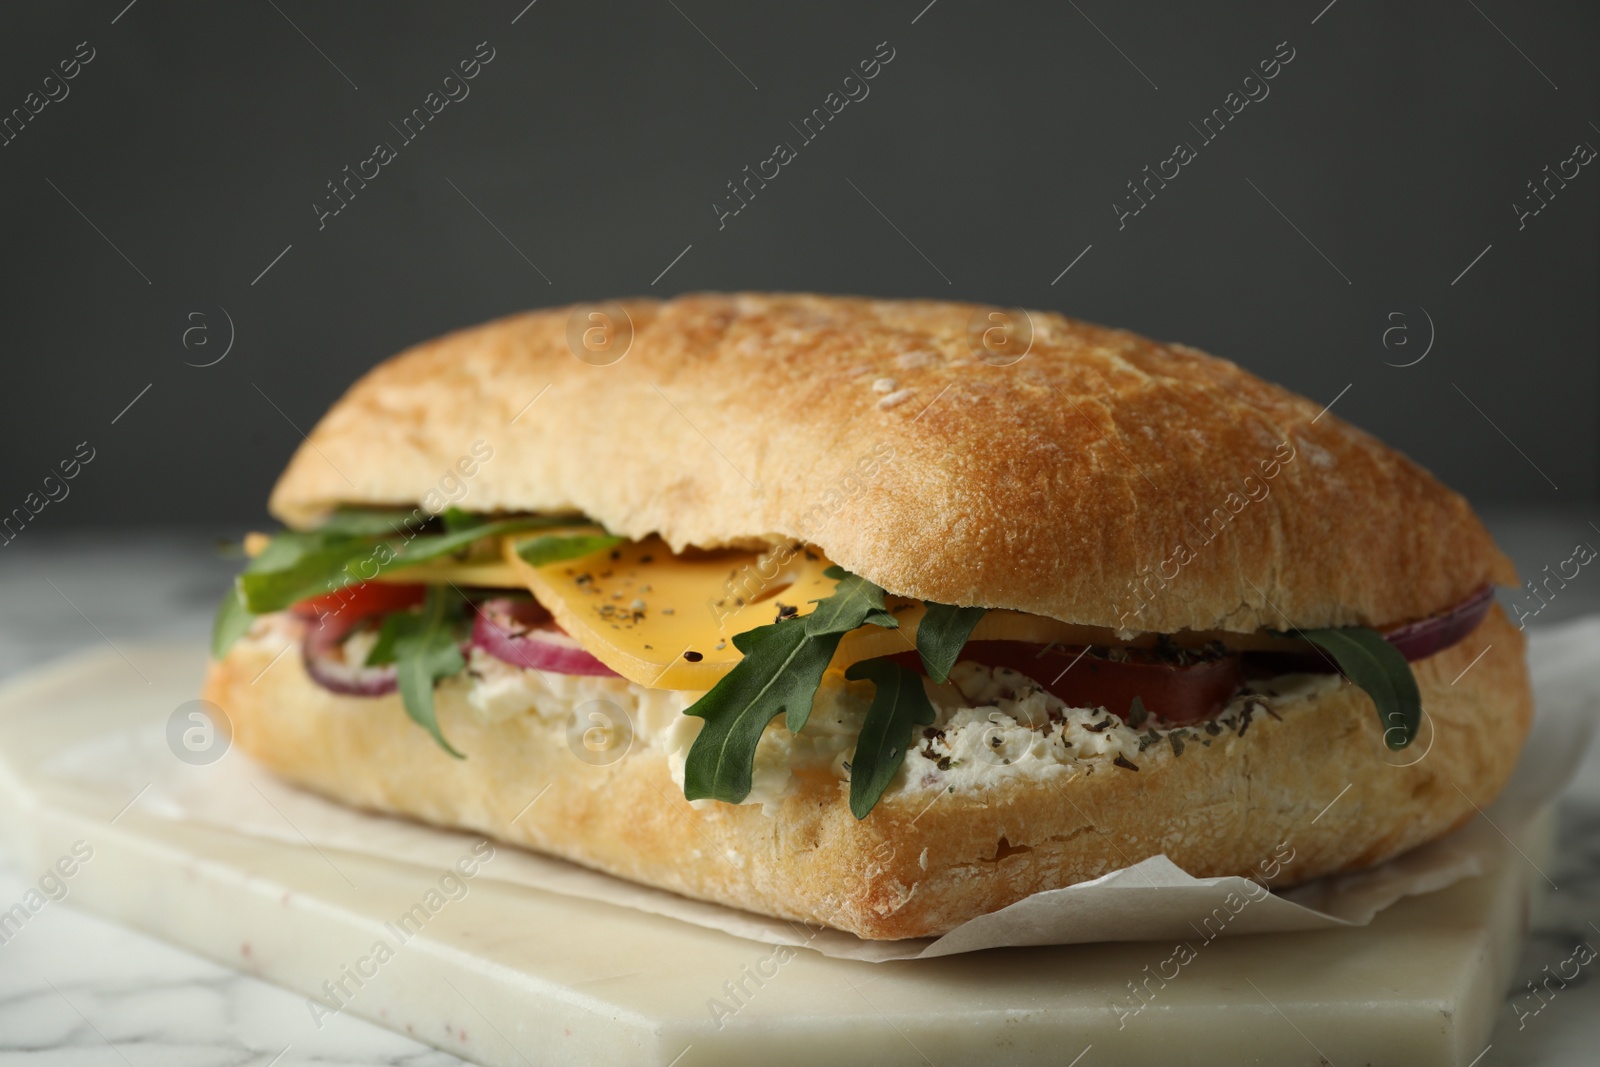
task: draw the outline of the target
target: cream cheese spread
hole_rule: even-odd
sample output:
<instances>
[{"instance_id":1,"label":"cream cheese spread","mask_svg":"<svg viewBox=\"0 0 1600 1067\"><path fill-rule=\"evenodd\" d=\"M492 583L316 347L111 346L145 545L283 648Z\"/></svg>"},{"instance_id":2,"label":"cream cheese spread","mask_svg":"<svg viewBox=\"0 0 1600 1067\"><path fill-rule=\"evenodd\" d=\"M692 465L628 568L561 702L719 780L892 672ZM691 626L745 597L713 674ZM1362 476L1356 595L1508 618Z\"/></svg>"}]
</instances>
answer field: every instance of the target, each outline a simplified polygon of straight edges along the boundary
<instances>
[{"instance_id":1,"label":"cream cheese spread","mask_svg":"<svg viewBox=\"0 0 1600 1067\"><path fill-rule=\"evenodd\" d=\"M1207 745L1228 733L1241 733L1263 705L1276 714L1296 702L1318 697L1344 684L1337 674L1288 675L1250 683L1215 719L1183 726L1160 726L1154 718L1137 728L1102 709L1071 708L1027 676L1010 669L960 661L945 685L923 682L936 713L933 725L915 729L905 761L889 792L978 792L1015 777L1062 779L1123 763L1137 766L1142 759L1174 758L1185 744ZM683 713L703 692L646 688L625 678L573 675L519 668L475 648L468 653L468 670L442 684L464 688L465 704L488 725L524 715L562 721L600 700L631 724L634 746L664 752L674 781L682 787L686 757L704 721ZM795 770L827 769L843 782L849 779L849 760L874 691L871 683L845 680L842 670L829 670L817 692L807 724L798 735L789 733L781 716L769 724L756 750L752 788L744 803L757 804L770 816L796 788ZM293 622L278 615L258 620L247 639L275 648L292 639Z\"/></svg>"}]
</instances>

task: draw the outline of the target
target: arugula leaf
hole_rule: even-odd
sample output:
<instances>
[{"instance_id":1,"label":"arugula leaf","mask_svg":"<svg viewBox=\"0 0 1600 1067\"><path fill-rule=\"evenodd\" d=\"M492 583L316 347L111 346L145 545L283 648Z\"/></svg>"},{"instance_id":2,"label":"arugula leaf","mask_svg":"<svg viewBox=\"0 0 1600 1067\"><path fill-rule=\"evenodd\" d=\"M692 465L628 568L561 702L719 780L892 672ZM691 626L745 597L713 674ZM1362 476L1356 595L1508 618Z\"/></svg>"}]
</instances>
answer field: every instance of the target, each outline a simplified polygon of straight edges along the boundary
<instances>
[{"instance_id":1,"label":"arugula leaf","mask_svg":"<svg viewBox=\"0 0 1600 1067\"><path fill-rule=\"evenodd\" d=\"M465 661L459 649L457 632L463 616L463 600L454 591L439 587L429 587L421 612L395 612L383 624L396 665L398 688L408 716L428 731L445 751L457 758L466 758L445 740L436 719L434 701L434 688L437 682L464 669Z\"/></svg>"},{"instance_id":2,"label":"arugula leaf","mask_svg":"<svg viewBox=\"0 0 1600 1067\"><path fill-rule=\"evenodd\" d=\"M1368 693L1376 706L1386 746L1396 750L1406 748L1415 737L1421 722L1420 693L1409 663L1398 649L1373 630L1361 627L1294 630L1293 635L1309 641L1332 656L1345 676Z\"/></svg>"},{"instance_id":3,"label":"arugula leaf","mask_svg":"<svg viewBox=\"0 0 1600 1067\"><path fill-rule=\"evenodd\" d=\"M706 723L690 748L685 765L684 795L688 800L710 798L740 804L750 792L756 748L768 723L788 708L791 715L799 708L808 717L813 698L843 634L810 635L797 620L766 625L734 636L733 643L745 657L685 713L703 718Z\"/></svg>"},{"instance_id":4,"label":"arugula leaf","mask_svg":"<svg viewBox=\"0 0 1600 1067\"><path fill-rule=\"evenodd\" d=\"M432 515L424 509L387 509L340 507L330 514L312 533L326 537L405 536L408 532L415 535L431 523Z\"/></svg>"},{"instance_id":5,"label":"arugula leaf","mask_svg":"<svg viewBox=\"0 0 1600 1067\"><path fill-rule=\"evenodd\" d=\"M447 534L512 523L520 530L547 527L565 527L593 525L581 515L573 513L524 516L502 519L494 519L482 514L451 506L438 514Z\"/></svg>"},{"instance_id":6,"label":"arugula leaf","mask_svg":"<svg viewBox=\"0 0 1600 1067\"><path fill-rule=\"evenodd\" d=\"M850 805L857 820L864 819L876 804L903 764L915 727L931 725L935 720L935 711L925 692L920 675L890 659L881 658L854 663L846 670L846 677L853 680L870 679L877 688L862 726L851 762Z\"/></svg>"},{"instance_id":7,"label":"arugula leaf","mask_svg":"<svg viewBox=\"0 0 1600 1067\"><path fill-rule=\"evenodd\" d=\"M492 520L453 508L444 514L445 533L419 533L421 529L438 528L427 515L428 526L417 525L418 510L353 508L339 508L314 531L281 531L248 563L218 615L213 630L212 654L219 659L246 629L252 616L278 611L303 600L333 592L395 568L415 565L463 550L480 539L551 526L570 526L575 520L570 516L540 516Z\"/></svg>"},{"instance_id":8,"label":"arugula leaf","mask_svg":"<svg viewBox=\"0 0 1600 1067\"><path fill-rule=\"evenodd\" d=\"M488 520L482 516L451 505L438 515L446 531L453 532L472 528L485 524Z\"/></svg>"},{"instance_id":9,"label":"arugula leaf","mask_svg":"<svg viewBox=\"0 0 1600 1067\"><path fill-rule=\"evenodd\" d=\"M395 640L405 632L406 623L402 621L413 613L403 610L389 613L383 617L379 627L378 634L368 653L363 665L370 667L386 666L396 661Z\"/></svg>"},{"instance_id":10,"label":"arugula leaf","mask_svg":"<svg viewBox=\"0 0 1600 1067\"><path fill-rule=\"evenodd\" d=\"M245 575L270 574L275 576L273 580L287 586L310 583L327 570L334 560L342 558L341 553L326 553L327 540L321 534L286 531L274 537L260 554L246 564L244 574L237 577L219 609L212 630L212 656L220 660L236 640L244 634L255 615L279 609L275 607L252 607L244 581ZM313 586L310 596L323 592L321 588Z\"/></svg>"},{"instance_id":11,"label":"arugula leaf","mask_svg":"<svg viewBox=\"0 0 1600 1067\"><path fill-rule=\"evenodd\" d=\"M230 587L219 609L213 625L211 648L212 658L221 660L234 642L248 630L255 617L246 605L241 591L236 580Z\"/></svg>"},{"instance_id":12,"label":"arugula leaf","mask_svg":"<svg viewBox=\"0 0 1600 1067\"><path fill-rule=\"evenodd\" d=\"M885 609L885 591L875 584L834 565L824 570L824 576L836 579L835 589L829 596L811 601L818 607L803 620L807 636L814 640L834 639L830 649L836 649L839 640L844 634L868 624L888 629L898 628L899 620ZM793 733L799 733L807 722L810 712L810 700L803 704L789 707L786 716L786 727Z\"/></svg>"},{"instance_id":13,"label":"arugula leaf","mask_svg":"<svg viewBox=\"0 0 1600 1067\"><path fill-rule=\"evenodd\" d=\"M440 535L419 537L408 542L395 545L395 561L380 568L384 571L397 567L410 566L457 552L484 538L495 537L553 525L571 525L571 518L553 517L535 517L495 520Z\"/></svg>"},{"instance_id":14,"label":"arugula leaf","mask_svg":"<svg viewBox=\"0 0 1600 1067\"><path fill-rule=\"evenodd\" d=\"M918 626L916 641L917 649L929 677L937 684L943 684L974 629L987 610L980 607L959 607L925 601L926 612Z\"/></svg>"},{"instance_id":15,"label":"arugula leaf","mask_svg":"<svg viewBox=\"0 0 1600 1067\"><path fill-rule=\"evenodd\" d=\"M258 614L280 610L300 601L372 579L391 569L415 565L460 551L478 540L547 526L571 524L566 517L534 517L491 521L446 533L388 540L312 532L287 532L277 535L239 578L247 608Z\"/></svg>"},{"instance_id":16,"label":"arugula leaf","mask_svg":"<svg viewBox=\"0 0 1600 1067\"><path fill-rule=\"evenodd\" d=\"M532 566L543 566L548 564L587 556L621 544L625 539L619 536L578 534L566 535L549 534L540 536L517 546L518 556Z\"/></svg>"},{"instance_id":17,"label":"arugula leaf","mask_svg":"<svg viewBox=\"0 0 1600 1067\"><path fill-rule=\"evenodd\" d=\"M415 534L407 541L405 521L414 519L416 512L340 509L315 531L286 531L277 535L241 574L220 609L213 630L213 654L220 658L258 614L280 610L294 603L370 579L392 568L420 563L464 549L480 539L571 520L542 517L465 523L458 512L444 534ZM442 678L456 674L466 666L457 641L464 613L462 598L452 590L430 586L420 612L395 612L386 617L367 664L396 663L397 683L407 713L454 757L464 757L444 739L434 711L434 686Z\"/></svg>"},{"instance_id":18,"label":"arugula leaf","mask_svg":"<svg viewBox=\"0 0 1600 1067\"><path fill-rule=\"evenodd\" d=\"M336 590L359 580L347 570L351 563L374 551L375 543L369 540L340 537L327 538L317 533L290 532L278 533L259 556L253 559L237 580L246 607L257 615L278 611L296 602Z\"/></svg>"},{"instance_id":19,"label":"arugula leaf","mask_svg":"<svg viewBox=\"0 0 1600 1067\"><path fill-rule=\"evenodd\" d=\"M885 591L880 587L835 565L825 569L824 575L838 580L833 593L827 597L814 600L818 607L804 619L807 635L843 634L868 623L886 628L898 628L898 620L885 609Z\"/></svg>"},{"instance_id":20,"label":"arugula leaf","mask_svg":"<svg viewBox=\"0 0 1600 1067\"><path fill-rule=\"evenodd\" d=\"M833 594L813 601L819 606L804 619L782 620L733 636L734 645L745 657L686 713L706 720L686 759L685 796L689 799L709 798L740 803L750 792L756 748L768 723L779 714L786 714L786 729L799 734L809 717L817 688L844 634L867 624L896 629L899 621L885 609L883 588L835 566L824 572L837 581Z\"/></svg>"}]
</instances>

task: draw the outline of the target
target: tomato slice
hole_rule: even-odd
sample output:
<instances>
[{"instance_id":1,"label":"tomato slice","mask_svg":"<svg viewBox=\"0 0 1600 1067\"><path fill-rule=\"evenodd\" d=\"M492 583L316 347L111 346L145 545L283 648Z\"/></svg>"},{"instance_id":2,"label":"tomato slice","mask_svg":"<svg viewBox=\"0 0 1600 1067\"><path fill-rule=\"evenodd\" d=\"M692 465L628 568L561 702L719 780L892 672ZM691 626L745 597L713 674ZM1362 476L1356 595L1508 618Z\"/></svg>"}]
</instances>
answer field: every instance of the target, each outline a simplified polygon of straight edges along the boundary
<instances>
[{"instance_id":1,"label":"tomato slice","mask_svg":"<svg viewBox=\"0 0 1600 1067\"><path fill-rule=\"evenodd\" d=\"M410 607L423 602L426 587L421 584L401 584L381 582L355 583L333 592L299 602L289 610L298 617L321 620L324 627L333 626L343 632L362 619Z\"/></svg>"},{"instance_id":2,"label":"tomato slice","mask_svg":"<svg viewBox=\"0 0 1600 1067\"><path fill-rule=\"evenodd\" d=\"M1102 708L1126 720L1136 696L1148 711L1169 723L1184 725L1219 715L1244 682L1243 656L1235 652L1188 664L1173 663L1145 650L1128 649L1128 659L1112 660L1083 647L1063 647L1008 641L973 641L965 647L960 658L993 667L1005 667L1026 675L1070 707ZM920 659L914 652L895 657L907 666L920 671Z\"/></svg>"}]
</instances>

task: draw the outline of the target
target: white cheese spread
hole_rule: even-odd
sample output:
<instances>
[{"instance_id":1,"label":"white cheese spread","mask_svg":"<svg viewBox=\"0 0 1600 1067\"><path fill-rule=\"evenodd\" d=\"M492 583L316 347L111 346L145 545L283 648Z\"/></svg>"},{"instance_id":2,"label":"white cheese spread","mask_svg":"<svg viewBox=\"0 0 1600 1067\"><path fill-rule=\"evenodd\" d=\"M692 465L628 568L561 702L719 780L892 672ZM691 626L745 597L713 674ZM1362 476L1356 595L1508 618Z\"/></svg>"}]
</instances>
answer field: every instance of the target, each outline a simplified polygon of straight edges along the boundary
<instances>
[{"instance_id":1,"label":"white cheese spread","mask_svg":"<svg viewBox=\"0 0 1600 1067\"><path fill-rule=\"evenodd\" d=\"M1070 708L1027 676L1008 668L960 662L944 686L923 681L936 713L934 725L915 729L905 761L890 789L924 793L981 791L1017 775L1041 779L1068 778L1124 762L1138 765L1141 760L1173 758L1185 744L1207 745L1227 734L1240 733L1264 704L1277 713L1296 702L1317 697L1343 684L1339 675L1288 675L1249 684L1215 720L1178 727L1157 726L1154 719L1139 730L1102 709ZM682 787L686 756L704 721L684 713L704 692L647 688L624 678L571 675L519 668L473 648L465 672L444 684L464 686L466 703L487 724L525 715L560 721L595 701L607 702L631 723L634 745L665 753L673 780ZM796 789L795 770L829 769L839 780L849 780L848 764L874 689L869 682L847 681L840 670L829 670L816 694L807 726L797 735L789 733L781 716L768 726L756 750L752 789L744 803L760 805L769 816ZM293 623L279 616L258 620L247 639L277 647L288 641Z\"/></svg>"}]
</instances>

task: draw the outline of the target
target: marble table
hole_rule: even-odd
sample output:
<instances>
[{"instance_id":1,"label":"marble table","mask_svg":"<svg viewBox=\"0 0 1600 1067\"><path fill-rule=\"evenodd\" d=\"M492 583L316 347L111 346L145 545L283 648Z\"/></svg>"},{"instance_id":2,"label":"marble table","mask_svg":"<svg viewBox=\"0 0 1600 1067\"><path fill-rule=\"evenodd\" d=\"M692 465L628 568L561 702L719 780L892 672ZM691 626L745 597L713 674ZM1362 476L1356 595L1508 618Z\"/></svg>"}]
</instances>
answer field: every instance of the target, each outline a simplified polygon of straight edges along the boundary
<instances>
[{"instance_id":1,"label":"marble table","mask_svg":"<svg viewBox=\"0 0 1600 1067\"><path fill-rule=\"evenodd\" d=\"M0 949L0 1065L218 1065L375 1064L446 1065L460 1060L346 1014L317 1029L308 1022L302 998L74 909L68 900L48 907ZM210 612L235 564L217 558L210 539L194 530L55 537L32 530L5 549L0 568L0 677L7 677L77 648L138 640L199 637L208 629ZM1594 750L1559 805L1560 831L1555 863L1547 872L1557 886L1540 911L1490 1047L1475 1065L1600 1063L1594 1020L1600 1013L1600 984L1586 981L1595 963L1541 1008L1522 986L1570 957L1580 940L1600 948L1600 753ZM1567 557L1575 541L1597 537L1583 513L1494 516L1490 525L1526 574ZM1577 579L1542 611L1535 625L1600 610L1600 579ZM36 877L0 854L0 902L17 901Z\"/></svg>"}]
</instances>

